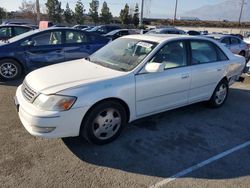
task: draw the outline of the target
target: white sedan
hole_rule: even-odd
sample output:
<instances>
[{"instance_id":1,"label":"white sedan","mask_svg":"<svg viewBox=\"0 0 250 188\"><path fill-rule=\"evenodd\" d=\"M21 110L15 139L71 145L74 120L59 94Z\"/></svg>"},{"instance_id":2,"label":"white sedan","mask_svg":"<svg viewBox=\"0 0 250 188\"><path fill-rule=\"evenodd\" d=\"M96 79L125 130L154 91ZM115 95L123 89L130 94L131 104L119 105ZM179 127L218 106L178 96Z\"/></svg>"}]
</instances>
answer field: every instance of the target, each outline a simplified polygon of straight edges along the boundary
<instances>
[{"instance_id":1,"label":"white sedan","mask_svg":"<svg viewBox=\"0 0 250 188\"><path fill-rule=\"evenodd\" d=\"M82 59L50 66L36 70L27 75L22 85L18 87L15 99L20 119L27 131L33 135L49 138L72 137L80 135L86 138L89 142L97 144L105 144L115 139L127 123L137 119L161 112L207 100L211 107L221 107L228 96L228 87L239 79L245 64L245 58L233 54L225 47L216 41L202 37L157 35L130 35L113 41L95 53L87 60Z\"/></svg>"}]
</instances>

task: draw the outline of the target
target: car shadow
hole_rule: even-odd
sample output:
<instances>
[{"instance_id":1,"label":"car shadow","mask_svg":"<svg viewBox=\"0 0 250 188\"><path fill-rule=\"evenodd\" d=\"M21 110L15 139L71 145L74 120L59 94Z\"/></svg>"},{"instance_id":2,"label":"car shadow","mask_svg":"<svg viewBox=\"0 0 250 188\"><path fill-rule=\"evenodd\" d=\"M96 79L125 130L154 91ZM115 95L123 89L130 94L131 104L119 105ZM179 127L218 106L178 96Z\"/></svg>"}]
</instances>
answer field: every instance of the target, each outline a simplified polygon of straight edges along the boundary
<instances>
[{"instance_id":1,"label":"car shadow","mask_svg":"<svg viewBox=\"0 0 250 188\"><path fill-rule=\"evenodd\" d=\"M106 145L100 146L89 144L80 137L72 138L64 138L63 141L70 151L81 160L95 165L117 169L132 173L165 178L229 149L250 139L250 118L249 114L250 98L250 91L235 89L230 89L230 93L227 101L222 108L214 109L206 108L203 103L196 104L141 119L129 124L124 130L121 136L113 142ZM195 175L195 177L210 179L224 179L240 177L250 174L250 168L247 169L235 170L230 173L225 172L216 175L207 173Z\"/></svg>"},{"instance_id":2,"label":"car shadow","mask_svg":"<svg viewBox=\"0 0 250 188\"><path fill-rule=\"evenodd\" d=\"M22 85L22 83L24 79L24 77L21 78L17 80L9 81L4 81L0 79L0 85L13 86L19 86L21 83Z\"/></svg>"}]
</instances>

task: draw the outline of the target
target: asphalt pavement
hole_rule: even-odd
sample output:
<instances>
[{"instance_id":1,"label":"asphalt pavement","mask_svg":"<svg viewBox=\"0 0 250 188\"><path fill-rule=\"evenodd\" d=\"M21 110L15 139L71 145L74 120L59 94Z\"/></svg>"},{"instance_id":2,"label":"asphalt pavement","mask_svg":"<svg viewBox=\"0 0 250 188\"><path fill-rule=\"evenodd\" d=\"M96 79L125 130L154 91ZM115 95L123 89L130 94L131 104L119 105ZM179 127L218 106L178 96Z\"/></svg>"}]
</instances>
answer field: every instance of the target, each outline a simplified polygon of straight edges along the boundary
<instances>
[{"instance_id":1,"label":"asphalt pavement","mask_svg":"<svg viewBox=\"0 0 250 188\"><path fill-rule=\"evenodd\" d=\"M227 100L224 106L218 109L209 109L202 103L192 105L145 118L129 124L118 139L111 143L103 146L90 145L81 138L45 139L31 136L20 123L13 101L16 88L22 81L8 82L0 82L0 187L76 187L93 188L98 187L105 188L130 187L167 187L216 187L220 188L227 187L250 187L250 145L245 144L243 147L224 156L223 152L228 151L250 141L250 76L242 83L238 83L232 86ZM177 174L177 178L170 178ZM213 157L220 155L218 159ZM209 163L205 163L209 158Z\"/></svg>"}]
</instances>

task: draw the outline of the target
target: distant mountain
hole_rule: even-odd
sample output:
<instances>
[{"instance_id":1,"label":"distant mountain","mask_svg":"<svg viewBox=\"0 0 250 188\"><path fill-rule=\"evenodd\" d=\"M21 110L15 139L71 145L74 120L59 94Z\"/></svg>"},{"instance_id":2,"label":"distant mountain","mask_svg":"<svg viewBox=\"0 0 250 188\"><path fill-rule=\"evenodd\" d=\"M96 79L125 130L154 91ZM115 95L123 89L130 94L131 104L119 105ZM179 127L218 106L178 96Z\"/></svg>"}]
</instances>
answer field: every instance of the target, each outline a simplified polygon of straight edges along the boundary
<instances>
[{"instance_id":1,"label":"distant mountain","mask_svg":"<svg viewBox=\"0 0 250 188\"><path fill-rule=\"evenodd\" d=\"M202 20L225 20L236 21L239 19L240 9L240 0L226 0L228 1L214 5L210 5L204 6L200 8L185 12L186 13L181 14L181 16L190 17L197 17ZM249 3L244 6L242 21L250 21L250 3Z\"/></svg>"}]
</instances>

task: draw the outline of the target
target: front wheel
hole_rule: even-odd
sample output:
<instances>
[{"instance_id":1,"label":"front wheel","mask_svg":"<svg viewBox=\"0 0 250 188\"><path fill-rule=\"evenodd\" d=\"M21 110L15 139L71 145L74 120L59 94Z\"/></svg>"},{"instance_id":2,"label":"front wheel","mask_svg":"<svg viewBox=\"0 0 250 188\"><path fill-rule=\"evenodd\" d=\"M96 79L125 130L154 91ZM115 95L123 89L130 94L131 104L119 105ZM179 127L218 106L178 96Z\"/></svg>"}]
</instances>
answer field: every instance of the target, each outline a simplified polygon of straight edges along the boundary
<instances>
[{"instance_id":1,"label":"front wheel","mask_svg":"<svg viewBox=\"0 0 250 188\"><path fill-rule=\"evenodd\" d=\"M80 134L88 141L91 143L96 144L102 145L110 142L117 138L120 134L122 129L126 123L126 112L124 108L119 102L113 101L105 101L95 106L87 115L84 121L83 122Z\"/></svg>"},{"instance_id":2,"label":"front wheel","mask_svg":"<svg viewBox=\"0 0 250 188\"><path fill-rule=\"evenodd\" d=\"M217 86L210 100L208 101L211 108L212 107L217 108L222 106L225 102L227 98L228 94L228 84L226 80L222 80Z\"/></svg>"},{"instance_id":3,"label":"front wheel","mask_svg":"<svg viewBox=\"0 0 250 188\"><path fill-rule=\"evenodd\" d=\"M14 80L20 77L22 73L22 69L20 64L16 61L11 59L4 59L0 61L0 78L6 81L13 80Z\"/></svg>"}]
</instances>

